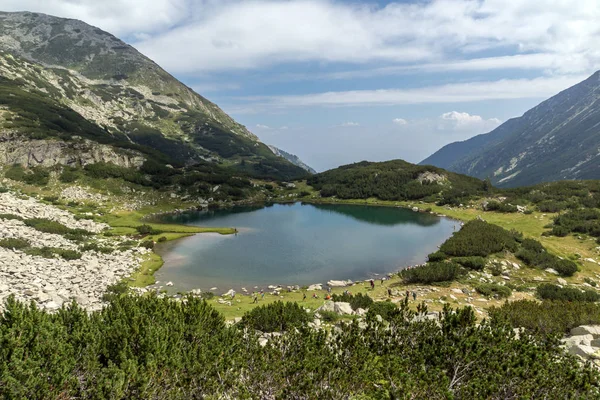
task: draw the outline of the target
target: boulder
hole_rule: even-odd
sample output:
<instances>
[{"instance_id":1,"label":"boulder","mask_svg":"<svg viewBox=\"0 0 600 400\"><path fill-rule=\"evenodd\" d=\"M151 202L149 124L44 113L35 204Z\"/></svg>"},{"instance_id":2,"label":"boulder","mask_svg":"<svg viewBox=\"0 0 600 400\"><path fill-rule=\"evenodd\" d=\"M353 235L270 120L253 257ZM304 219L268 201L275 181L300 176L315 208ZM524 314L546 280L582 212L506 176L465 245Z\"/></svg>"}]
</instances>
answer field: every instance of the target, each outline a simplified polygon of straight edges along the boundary
<instances>
[{"instance_id":1,"label":"boulder","mask_svg":"<svg viewBox=\"0 0 600 400\"><path fill-rule=\"evenodd\" d=\"M595 338L600 338L600 325L581 325L583 326L576 327L572 329L571 330L570 334L573 336L578 335L592 335L594 339Z\"/></svg>"},{"instance_id":2,"label":"boulder","mask_svg":"<svg viewBox=\"0 0 600 400\"><path fill-rule=\"evenodd\" d=\"M351 285L353 282L349 280L348 281L340 280L331 280L327 282L327 285L331 287L343 287Z\"/></svg>"},{"instance_id":3,"label":"boulder","mask_svg":"<svg viewBox=\"0 0 600 400\"><path fill-rule=\"evenodd\" d=\"M326 301L323 305L316 309L316 312L323 311L330 312L334 312L335 310L335 303L332 301Z\"/></svg>"},{"instance_id":4,"label":"boulder","mask_svg":"<svg viewBox=\"0 0 600 400\"><path fill-rule=\"evenodd\" d=\"M559 275L559 273L555 270L551 268L547 268L546 270L545 268L545 272L550 273L555 275Z\"/></svg>"},{"instance_id":5,"label":"boulder","mask_svg":"<svg viewBox=\"0 0 600 400\"><path fill-rule=\"evenodd\" d=\"M359 316L363 316L366 315L367 312L368 311L362 308L359 308L355 310L355 314Z\"/></svg>"},{"instance_id":6,"label":"boulder","mask_svg":"<svg viewBox=\"0 0 600 400\"><path fill-rule=\"evenodd\" d=\"M583 334L581 335L577 335L562 339L561 340L561 341L566 347L570 347L578 345L591 345L592 340L594 339L593 335L589 334Z\"/></svg>"},{"instance_id":7,"label":"boulder","mask_svg":"<svg viewBox=\"0 0 600 400\"><path fill-rule=\"evenodd\" d=\"M349 303L345 302L335 302L334 305L334 311L339 314L345 314L352 315L354 312L351 307Z\"/></svg>"},{"instance_id":8,"label":"boulder","mask_svg":"<svg viewBox=\"0 0 600 400\"><path fill-rule=\"evenodd\" d=\"M569 347L568 350L569 354L576 355L580 356L584 358L588 358L592 356L596 353L597 349L591 346L587 345L577 345L575 346Z\"/></svg>"},{"instance_id":9,"label":"boulder","mask_svg":"<svg viewBox=\"0 0 600 400\"><path fill-rule=\"evenodd\" d=\"M565 286L563 285L567 285L567 281L565 279L561 278L557 278L558 285L559 284Z\"/></svg>"},{"instance_id":10,"label":"boulder","mask_svg":"<svg viewBox=\"0 0 600 400\"><path fill-rule=\"evenodd\" d=\"M318 283L320 284L313 284L309 286L307 290L309 291L322 290L322 284Z\"/></svg>"}]
</instances>

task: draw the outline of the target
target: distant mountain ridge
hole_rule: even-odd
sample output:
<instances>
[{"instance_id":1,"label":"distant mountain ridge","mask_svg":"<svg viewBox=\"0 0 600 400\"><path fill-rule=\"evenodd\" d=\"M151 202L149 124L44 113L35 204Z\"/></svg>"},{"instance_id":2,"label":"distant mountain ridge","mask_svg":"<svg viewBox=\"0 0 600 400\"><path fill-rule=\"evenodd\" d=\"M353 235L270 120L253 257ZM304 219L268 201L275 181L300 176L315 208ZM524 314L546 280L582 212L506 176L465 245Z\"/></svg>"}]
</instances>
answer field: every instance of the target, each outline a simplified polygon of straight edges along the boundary
<instances>
[{"instance_id":1,"label":"distant mountain ridge","mask_svg":"<svg viewBox=\"0 0 600 400\"><path fill-rule=\"evenodd\" d=\"M308 172L312 174L316 174L318 172L306 164L297 156L293 154L289 153L274 146L270 145L268 146L275 154L284 158L293 164L302 168Z\"/></svg>"},{"instance_id":2,"label":"distant mountain ridge","mask_svg":"<svg viewBox=\"0 0 600 400\"><path fill-rule=\"evenodd\" d=\"M304 175L305 171L274 153L244 126L236 122L217 106L177 80L141 53L112 35L78 20L66 19L35 13L0 13L0 77L4 78L0 84L7 94L2 103L7 112L0 114L0 134L17 134L26 136L30 133L25 123L15 124L15 120L35 119L35 110L19 108L12 97L38 93L45 103L54 102L56 107L66 107L74 111L106 133L106 137L120 142L124 141L162 154L173 164L189 165L199 162L223 163L244 172L260 176L288 179ZM61 139L68 139L65 131Z\"/></svg>"},{"instance_id":3,"label":"distant mountain ridge","mask_svg":"<svg viewBox=\"0 0 600 400\"><path fill-rule=\"evenodd\" d=\"M466 141L452 143L445 146L421 162L422 165L432 165L483 179L490 178L493 184L500 186L511 187L565 179L600 179L600 106L600 70L584 81L561 92L528 111L522 117L510 119L491 132L476 136Z\"/></svg>"}]
</instances>

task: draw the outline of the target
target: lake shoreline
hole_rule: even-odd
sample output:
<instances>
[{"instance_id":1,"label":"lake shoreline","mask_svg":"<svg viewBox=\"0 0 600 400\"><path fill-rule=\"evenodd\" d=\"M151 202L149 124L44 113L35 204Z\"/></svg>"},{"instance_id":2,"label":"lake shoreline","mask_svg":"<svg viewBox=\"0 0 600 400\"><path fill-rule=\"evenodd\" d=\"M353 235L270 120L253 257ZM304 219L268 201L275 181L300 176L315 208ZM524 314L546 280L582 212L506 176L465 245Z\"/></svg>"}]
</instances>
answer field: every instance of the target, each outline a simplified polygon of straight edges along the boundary
<instances>
[{"instance_id":1,"label":"lake shoreline","mask_svg":"<svg viewBox=\"0 0 600 400\"><path fill-rule=\"evenodd\" d=\"M234 279L224 284L217 278L218 284L213 285L220 288L233 289L238 290L245 286L248 289L269 289L295 287L305 287L319 283L325 288L328 281L344 281L353 276L343 274L328 276L326 280L315 279L307 283L306 278L299 282L291 280L283 283L279 282L275 279L258 283L251 280L251 284L245 284ZM394 204L365 204L365 202L350 202L346 201L342 204L332 201L306 201L306 199L297 199L293 201L262 202L244 203L221 209L228 209L238 207L251 207L256 206L260 210L271 205L291 206L297 203L313 205L319 205L323 204L330 205L374 206L392 209L402 209L411 212L417 212L414 210L404 205ZM363 276L354 280L358 282L368 281L370 279L380 279L384 277L394 276L404 269L413 267L424 264L427 259L426 255L418 255L417 258L406 263L400 262L399 265L390 269L370 272L367 270ZM419 209L418 213L432 215L432 217L442 218L448 222L459 222L457 219ZM160 281L158 285L150 287L153 289L164 290L165 283L169 280L168 275L166 279L162 273L156 278ZM162 214L165 215L179 215L186 212L202 211L195 209L189 209L187 210ZM202 288L198 287L188 288L179 292L189 292L195 289L199 289L206 290L208 285L206 285ZM165 252L158 248L156 253L165 259ZM153 220L157 222L181 223L177 221L166 221L156 220L156 213ZM175 279L170 278L175 283L170 291L176 290L177 286ZM197 227L197 225L190 225L184 222L182 226L190 226ZM214 293L226 292L226 290L219 290ZM437 246L448 238L444 237ZM446 226L445 230L448 231L449 226ZM403 253L399 250L399 255Z\"/></svg>"}]
</instances>

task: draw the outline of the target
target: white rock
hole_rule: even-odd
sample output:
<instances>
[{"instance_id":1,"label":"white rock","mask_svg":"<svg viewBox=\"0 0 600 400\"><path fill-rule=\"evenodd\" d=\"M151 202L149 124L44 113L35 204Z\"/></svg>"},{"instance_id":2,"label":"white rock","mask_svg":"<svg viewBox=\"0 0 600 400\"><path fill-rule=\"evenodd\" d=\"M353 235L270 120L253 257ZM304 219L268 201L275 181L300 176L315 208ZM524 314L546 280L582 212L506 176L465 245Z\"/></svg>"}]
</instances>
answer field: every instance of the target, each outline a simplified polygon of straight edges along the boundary
<instances>
[{"instance_id":1,"label":"white rock","mask_svg":"<svg viewBox=\"0 0 600 400\"><path fill-rule=\"evenodd\" d=\"M335 302L334 305L334 311L339 314L346 314L351 315L354 313L349 303L345 302Z\"/></svg>"},{"instance_id":2,"label":"white rock","mask_svg":"<svg viewBox=\"0 0 600 400\"><path fill-rule=\"evenodd\" d=\"M173 282L170 281L166 283L166 286L173 286Z\"/></svg>"},{"instance_id":3,"label":"white rock","mask_svg":"<svg viewBox=\"0 0 600 400\"><path fill-rule=\"evenodd\" d=\"M545 272L552 273L550 274L558 275L559 273L555 270L551 268L547 268L546 270L545 268Z\"/></svg>"},{"instance_id":4,"label":"white rock","mask_svg":"<svg viewBox=\"0 0 600 400\"><path fill-rule=\"evenodd\" d=\"M322 284L318 283L320 284L313 284L309 286L307 290L310 291L322 290Z\"/></svg>"},{"instance_id":5,"label":"white rock","mask_svg":"<svg viewBox=\"0 0 600 400\"><path fill-rule=\"evenodd\" d=\"M584 358L588 358L595 354L598 349L595 348L588 345L577 345L575 346L570 347L566 350L571 354L580 356Z\"/></svg>"},{"instance_id":6,"label":"white rock","mask_svg":"<svg viewBox=\"0 0 600 400\"><path fill-rule=\"evenodd\" d=\"M348 281L340 280L331 280L327 282L327 285L331 287L343 287L347 286L352 285L353 282L349 280Z\"/></svg>"},{"instance_id":7,"label":"white rock","mask_svg":"<svg viewBox=\"0 0 600 400\"><path fill-rule=\"evenodd\" d=\"M600 325L582 325L584 326L579 326L572 329L571 329L570 333L572 336L579 335L593 335L594 338L600 338Z\"/></svg>"},{"instance_id":8,"label":"white rock","mask_svg":"<svg viewBox=\"0 0 600 400\"><path fill-rule=\"evenodd\" d=\"M561 341L565 346L569 347L577 345L591 345L592 340L594 339L593 335L589 334L580 334L576 335L561 339Z\"/></svg>"},{"instance_id":9,"label":"white rock","mask_svg":"<svg viewBox=\"0 0 600 400\"><path fill-rule=\"evenodd\" d=\"M561 285L567 285L567 281L565 279L561 278L557 278L557 282Z\"/></svg>"}]
</instances>

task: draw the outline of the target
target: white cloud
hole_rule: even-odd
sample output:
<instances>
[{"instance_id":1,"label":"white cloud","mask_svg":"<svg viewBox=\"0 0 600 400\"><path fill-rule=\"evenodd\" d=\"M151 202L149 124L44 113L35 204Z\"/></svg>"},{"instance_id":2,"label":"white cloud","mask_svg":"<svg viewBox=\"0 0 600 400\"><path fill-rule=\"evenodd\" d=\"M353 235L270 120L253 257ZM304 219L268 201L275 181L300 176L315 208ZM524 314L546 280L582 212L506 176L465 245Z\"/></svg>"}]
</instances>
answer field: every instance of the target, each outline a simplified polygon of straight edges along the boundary
<instances>
[{"instance_id":1,"label":"white cloud","mask_svg":"<svg viewBox=\"0 0 600 400\"><path fill-rule=\"evenodd\" d=\"M406 120L402 118L395 118L391 121L395 124L398 125L406 125L408 123L407 120Z\"/></svg>"},{"instance_id":2,"label":"white cloud","mask_svg":"<svg viewBox=\"0 0 600 400\"><path fill-rule=\"evenodd\" d=\"M317 93L305 95L297 95L246 97L238 99L247 104L236 107L228 108L237 113L248 113L294 107L327 106L403 105L410 104L445 103L456 103L473 102L485 100L539 98L547 98L587 78L587 76L558 76L529 79L505 79L501 80L451 84L407 89L388 89Z\"/></svg>"},{"instance_id":3,"label":"white cloud","mask_svg":"<svg viewBox=\"0 0 600 400\"><path fill-rule=\"evenodd\" d=\"M384 62L394 65L372 70L382 74L397 73L399 68L434 70L482 70L502 68L547 69L552 72L588 73L600 63L600 31L597 27L600 19L600 2L596 0L578 0L575 7L572 0L546 0L534 2L530 0L448 0L404 2L393 1L384 6L337 0L111 0L2 0L2 10L7 11L27 10L80 19L113 33L134 40L139 48L171 71L189 73L233 69L257 68L281 63L314 61L351 63ZM478 58L474 51L489 51L500 49L504 55L498 57Z\"/></svg>"},{"instance_id":4,"label":"white cloud","mask_svg":"<svg viewBox=\"0 0 600 400\"><path fill-rule=\"evenodd\" d=\"M356 127L360 125L359 123L350 121L349 122L345 122L340 125L342 127Z\"/></svg>"},{"instance_id":5,"label":"white cloud","mask_svg":"<svg viewBox=\"0 0 600 400\"><path fill-rule=\"evenodd\" d=\"M186 0L86 0L2 0L0 7L3 11L28 11L44 13L60 17L79 19L89 24L96 26L113 34L126 36L130 35L138 40L150 37L150 34L163 32L182 22L188 18L190 11L189 7L190 2ZM200 0L199 5L208 2Z\"/></svg>"},{"instance_id":6,"label":"white cloud","mask_svg":"<svg viewBox=\"0 0 600 400\"><path fill-rule=\"evenodd\" d=\"M473 132L475 134L489 131L498 126L502 122L497 118L485 119L478 115L472 115L466 112L451 111L442 114L439 118L440 122L437 129L444 130L464 130Z\"/></svg>"},{"instance_id":7,"label":"white cloud","mask_svg":"<svg viewBox=\"0 0 600 400\"><path fill-rule=\"evenodd\" d=\"M600 59L600 52L597 45L600 39L597 23L600 18L600 3L596 0L580 0L574 8L569 0L545 0L543 5L526 0L480 0L442 0L412 3L393 2L383 7L361 5L355 2L316 0L294 0L288 1L250 0L246 1L225 1L222 5L203 12L201 16L172 30L138 43L140 48L174 71L181 72L256 68L280 63L313 61L359 63L385 61L402 65L427 62L428 68L439 69L446 64L453 68L480 69L490 67L546 68L587 73ZM461 58L470 58L473 52L496 49L511 50L521 58L494 57L463 63Z\"/></svg>"},{"instance_id":8,"label":"white cloud","mask_svg":"<svg viewBox=\"0 0 600 400\"><path fill-rule=\"evenodd\" d=\"M262 129L267 130L272 129L268 126L263 124L257 124L256 127L258 129Z\"/></svg>"}]
</instances>

